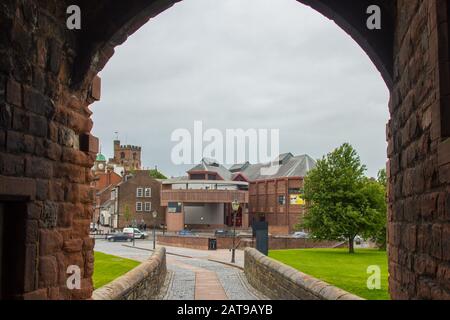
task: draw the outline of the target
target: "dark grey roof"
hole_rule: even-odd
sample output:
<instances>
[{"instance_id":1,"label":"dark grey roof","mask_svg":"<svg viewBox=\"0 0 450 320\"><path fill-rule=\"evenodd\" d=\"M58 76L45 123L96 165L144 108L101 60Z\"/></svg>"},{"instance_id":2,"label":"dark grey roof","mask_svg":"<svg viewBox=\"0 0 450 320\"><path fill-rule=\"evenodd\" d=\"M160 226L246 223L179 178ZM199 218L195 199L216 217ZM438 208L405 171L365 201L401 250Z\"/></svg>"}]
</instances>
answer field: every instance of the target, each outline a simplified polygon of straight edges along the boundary
<instances>
[{"instance_id":1,"label":"dark grey roof","mask_svg":"<svg viewBox=\"0 0 450 320\"><path fill-rule=\"evenodd\" d=\"M229 170L215 161L210 159L203 159L201 163L187 172L202 171L209 171L218 173L224 180L232 180L239 174L241 174L250 181L264 180L277 178L290 177L305 177L309 171L315 167L316 163L314 159L307 155L294 156L290 153L280 154L272 163L253 164L246 163L233 165Z\"/></svg>"},{"instance_id":2,"label":"dark grey roof","mask_svg":"<svg viewBox=\"0 0 450 320\"><path fill-rule=\"evenodd\" d=\"M247 162L239 164L236 164L230 167L229 171L233 173L240 172L241 172L247 168L250 164L248 161Z\"/></svg>"},{"instance_id":3,"label":"dark grey roof","mask_svg":"<svg viewBox=\"0 0 450 320\"><path fill-rule=\"evenodd\" d=\"M307 175L308 171L314 168L316 163L315 160L307 155L295 156L295 157L290 154L284 154L276 158L273 163L258 164L250 165L243 171L239 172L250 181L264 180L277 178L290 177L303 177Z\"/></svg>"},{"instance_id":4,"label":"dark grey roof","mask_svg":"<svg viewBox=\"0 0 450 320\"><path fill-rule=\"evenodd\" d=\"M294 157L292 153L283 153L285 154L281 154L273 161L280 164L285 164L287 161L293 157Z\"/></svg>"},{"instance_id":5,"label":"dark grey roof","mask_svg":"<svg viewBox=\"0 0 450 320\"><path fill-rule=\"evenodd\" d=\"M104 208L109 207L113 205L114 205L115 201L110 199L106 200L103 204L99 205Z\"/></svg>"},{"instance_id":6,"label":"dark grey roof","mask_svg":"<svg viewBox=\"0 0 450 320\"><path fill-rule=\"evenodd\" d=\"M204 158L199 165L196 166L189 170L188 172L202 171L213 172L217 173L221 177L225 180L231 180L232 178L232 173L226 168L213 159Z\"/></svg>"}]
</instances>

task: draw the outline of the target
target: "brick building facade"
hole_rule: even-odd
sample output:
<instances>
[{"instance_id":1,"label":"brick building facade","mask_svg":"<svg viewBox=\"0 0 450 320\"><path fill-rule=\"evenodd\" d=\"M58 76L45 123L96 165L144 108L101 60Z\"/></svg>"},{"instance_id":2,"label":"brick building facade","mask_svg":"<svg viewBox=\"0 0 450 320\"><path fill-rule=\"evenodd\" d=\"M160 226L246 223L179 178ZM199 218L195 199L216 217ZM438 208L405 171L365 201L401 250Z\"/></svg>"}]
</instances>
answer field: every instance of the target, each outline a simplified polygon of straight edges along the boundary
<instances>
[{"instance_id":1,"label":"brick building facade","mask_svg":"<svg viewBox=\"0 0 450 320\"><path fill-rule=\"evenodd\" d=\"M306 212L304 200L299 196L303 193L303 177L283 177L281 178L256 181L249 184L249 205L250 221L258 221L263 219L269 223L269 232L273 234L289 234L296 230L296 225L300 223Z\"/></svg>"},{"instance_id":2,"label":"brick building facade","mask_svg":"<svg viewBox=\"0 0 450 320\"><path fill-rule=\"evenodd\" d=\"M67 9L73 2L50 0L8 0L0 2L0 167L0 207L2 244L1 297L21 299L88 299L92 293L93 255L94 240L89 237L89 226L93 212L92 168L98 149L98 140L91 135L92 123L90 105L100 99L101 83L98 75L114 53L114 49L151 18L174 5L177 1L146 1L132 0L118 4L114 1L76 1L82 8L83 31L69 30L66 25ZM358 43L371 59L385 80L391 94L389 108L391 119L387 125L389 192L388 242L389 254L390 292L393 299L450 299L450 147L449 2L445 0L298 0L332 19ZM81 290L69 290L66 285L68 265L79 265L82 271ZM382 28L378 30L367 29L367 7L378 4L382 12ZM8 230L21 230L11 237Z\"/></svg>"},{"instance_id":3,"label":"brick building facade","mask_svg":"<svg viewBox=\"0 0 450 320\"><path fill-rule=\"evenodd\" d=\"M92 223L97 224L108 225L110 224L109 220L105 221L101 216L101 212L105 208L104 204L111 198L111 190L119 183L123 180L122 176L113 171L113 169L107 166L106 159L102 154L98 154L92 170L93 172L93 178L91 184L94 190L94 210L92 219Z\"/></svg>"},{"instance_id":4,"label":"brick building facade","mask_svg":"<svg viewBox=\"0 0 450 320\"><path fill-rule=\"evenodd\" d=\"M113 222L113 227L117 229L121 229L127 226L145 224L149 227L154 225L159 226L165 223L165 212L160 205L160 200L161 182L155 179L150 176L150 171L144 170L139 170L128 176L124 177L124 181L116 185L111 191L111 199L116 203L114 211ZM158 212L156 220L153 218L152 213L154 211Z\"/></svg>"},{"instance_id":5,"label":"brick building facade","mask_svg":"<svg viewBox=\"0 0 450 320\"><path fill-rule=\"evenodd\" d=\"M186 227L193 229L214 229L234 226L234 215L231 208L232 201L236 199L240 201L241 206L236 215L236 227L245 229L250 227L254 221L264 220L269 222L269 231L273 234L288 234L294 231L296 226L305 212L305 204L302 198L303 188L303 179L315 165L315 161L307 155L295 156L289 153L279 155L272 163L251 164L247 163L233 165L229 170L212 159L203 159L200 164L187 171L188 176L164 181L162 188L162 204L166 209L167 224L171 231L178 231ZM169 212L170 204L179 207L178 212Z\"/></svg>"}]
</instances>

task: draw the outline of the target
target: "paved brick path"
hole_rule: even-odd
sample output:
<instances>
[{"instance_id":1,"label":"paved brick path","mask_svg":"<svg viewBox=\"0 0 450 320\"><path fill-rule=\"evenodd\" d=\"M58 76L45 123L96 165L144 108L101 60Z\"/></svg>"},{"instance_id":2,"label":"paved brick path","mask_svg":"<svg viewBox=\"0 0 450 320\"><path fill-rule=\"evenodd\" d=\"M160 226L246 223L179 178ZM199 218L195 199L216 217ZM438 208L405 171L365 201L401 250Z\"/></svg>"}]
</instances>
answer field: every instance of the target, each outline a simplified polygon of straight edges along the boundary
<instances>
[{"instance_id":1,"label":"paved brick path","mask_svg":"<svg viewBox=\"0 0 450 320\"><path fill-rule=\"evenodd\" d=\"M224 290L216 273L214 272L207 271L203 272L196 272L195 291L195 300L227 300L228 298Z\"/></svg>"},{"instance_id":2,"label":"paved brick path","mask_svg":"<svg viewBox=\"0 0 450 320\"><path fill-rule=\"evenodd\" d=\"M213 261L208 260L210 258L223 261L228 262L230 254L227 250L212 252L189 249L167 247L167 260L168 276L159 298L169 300L250 300L267 299L249 285L242 270L241 269ZM97 239L95 249L94 250L140 261L145 261L151 254L151 252L130 247L121 243L111 243ZM137 247L149 249L152 247L150 241L135 242ZM237 251L237 264L243 266L243 255L242 251ZM186 255L193 258L178 256L180 255Z\"/></svg>"}]
</instances>

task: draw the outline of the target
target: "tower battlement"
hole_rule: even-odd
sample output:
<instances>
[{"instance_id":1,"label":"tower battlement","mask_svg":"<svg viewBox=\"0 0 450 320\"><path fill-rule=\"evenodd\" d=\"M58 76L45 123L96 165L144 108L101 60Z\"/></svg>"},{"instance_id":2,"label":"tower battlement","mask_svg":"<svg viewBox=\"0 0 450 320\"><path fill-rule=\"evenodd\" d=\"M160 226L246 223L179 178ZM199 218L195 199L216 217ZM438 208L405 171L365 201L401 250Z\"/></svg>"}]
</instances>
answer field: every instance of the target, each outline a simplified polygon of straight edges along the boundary
<instances>
[{"instance_id":1,"label":"tower battlement","mask_svg":"<svg viewBox=\"0 0 450 320\"><path fill-rule=\"evenodd\" d=\"M114 140L113 144L114 146L114 157L112 160L112 162L125 168L125 171L136 170L141 170L141 155L142 147L134 145L121 145L119 140Z\"/></svg>"}]
</instances>

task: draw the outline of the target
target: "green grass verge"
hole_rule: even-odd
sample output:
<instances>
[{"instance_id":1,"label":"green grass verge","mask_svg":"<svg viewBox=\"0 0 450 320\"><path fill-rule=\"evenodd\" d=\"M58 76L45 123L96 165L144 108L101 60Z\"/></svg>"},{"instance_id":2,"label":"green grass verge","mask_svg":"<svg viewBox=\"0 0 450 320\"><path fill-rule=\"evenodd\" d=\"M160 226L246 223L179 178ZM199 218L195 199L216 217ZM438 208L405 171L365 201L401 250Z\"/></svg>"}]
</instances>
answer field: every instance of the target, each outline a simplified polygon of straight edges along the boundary
<instances>
[{"instance_id":1,"label":"green grass verge","mask_svg":"<svg viewBox=\"0 0 450 320\"><path fill-rule=\"evenodd\" d=\"M390 299L388 292L388 276L387 255L385 251L369 249L356 249L356 254L349 254L347 249L301 249L299 250L278 250L270 251L269 256L302 272L308 274L361 297L371 300L386 300ZM367 279L371 275L367 273L367 267L375 264L381 268L381 290L369 290L367 287Z\"/></svg>"},{"instance_id":2,"label":"green grass verge","mask_svg":"<svg viewBox=\"0 0 450 320\"><path fill-rule=\"evenodd\" d=\"M98 252L94 252L95 261L94 264L94 268L93 281L95 289L99 288L109 283L115 279L126 273L134 268L140 264L140 262L133 260L123 258Z\"/></svg>"}]
</instances>

